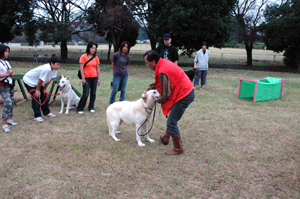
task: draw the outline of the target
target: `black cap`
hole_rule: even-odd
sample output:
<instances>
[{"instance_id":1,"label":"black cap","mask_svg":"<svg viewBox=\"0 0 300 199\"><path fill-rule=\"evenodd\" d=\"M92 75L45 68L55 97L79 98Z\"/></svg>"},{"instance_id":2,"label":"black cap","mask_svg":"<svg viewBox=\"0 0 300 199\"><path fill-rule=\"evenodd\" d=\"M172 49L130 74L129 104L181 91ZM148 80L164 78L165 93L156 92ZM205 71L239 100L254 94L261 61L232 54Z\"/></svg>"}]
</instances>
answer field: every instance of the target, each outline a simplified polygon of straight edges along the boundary
<instances>
[{"instance_id":1,"label":"black cap","mask_svg":"<svg viewBox=\"0 0 300 199\"><path fill-rule=\"evenodd\" d=\"M171 37L172 36L168 33L166 33L165 35L164 33L163 39L170 39Z\"/></svg>"}]
</instances>

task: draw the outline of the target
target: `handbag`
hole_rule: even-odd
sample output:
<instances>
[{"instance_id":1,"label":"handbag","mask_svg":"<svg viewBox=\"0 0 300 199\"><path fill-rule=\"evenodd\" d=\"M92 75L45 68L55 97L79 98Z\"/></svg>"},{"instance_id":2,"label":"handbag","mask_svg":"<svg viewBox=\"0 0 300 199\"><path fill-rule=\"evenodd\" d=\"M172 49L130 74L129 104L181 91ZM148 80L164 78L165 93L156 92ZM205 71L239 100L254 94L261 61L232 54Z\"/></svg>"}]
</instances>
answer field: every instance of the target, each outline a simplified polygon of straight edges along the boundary
<instances>
[{"instance_id":1,"label":"handbag","mask_svg":"<svg viewBox=\"0 0 300 199\"><path fill-rule=\"evenodd\" d=\"M82 79L82 77L80 69L79 69L77 73L78 78L81 79ZM87 64L93 59L94 59L94 56L91 58L84 64L83 69L84 69Z\"/></svg>"}]
</instances>

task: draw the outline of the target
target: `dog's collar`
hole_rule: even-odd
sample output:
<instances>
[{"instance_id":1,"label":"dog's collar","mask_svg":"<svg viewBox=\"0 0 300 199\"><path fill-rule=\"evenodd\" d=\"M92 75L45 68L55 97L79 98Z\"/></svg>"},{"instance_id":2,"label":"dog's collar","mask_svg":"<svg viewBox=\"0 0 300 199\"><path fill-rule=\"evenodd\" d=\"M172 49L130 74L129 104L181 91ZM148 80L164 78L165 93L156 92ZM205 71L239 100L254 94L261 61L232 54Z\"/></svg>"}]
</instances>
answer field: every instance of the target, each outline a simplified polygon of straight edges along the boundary
<instances>
[{"instance_id":1,"label":"dog's collar","mask_svg":"<svg viewBox=\"0 0 300 199\"><path fill-rule=\"evenodd\" d=\"M145 107L143 103L144 102L145 104L146 102L142 97L143 102L142 103L141 101L142 106L144 109L147 114L148 112L148 116L150 116L150 114L151 114L153 109L151 108ZM149 108L150 112L148 110Z\"/></svg>"}]
</instances>

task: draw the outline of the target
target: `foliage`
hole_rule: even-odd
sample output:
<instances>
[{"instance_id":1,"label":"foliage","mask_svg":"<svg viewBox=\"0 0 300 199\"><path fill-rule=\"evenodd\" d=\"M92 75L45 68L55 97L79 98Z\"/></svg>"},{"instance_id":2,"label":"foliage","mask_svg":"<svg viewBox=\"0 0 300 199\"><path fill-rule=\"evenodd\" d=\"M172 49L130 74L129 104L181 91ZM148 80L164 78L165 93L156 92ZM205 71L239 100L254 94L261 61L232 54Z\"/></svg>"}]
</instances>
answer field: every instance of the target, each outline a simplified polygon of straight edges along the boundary
<instances>
[{"instance_id":1,"label":"foliage","mask_svg":"<svg viewBox=\"0 0 300 199\"><path fill-rule=\"evenodd\" d=\"M89 30L90 26L85 22L85 15L87 8L88 3L82 0L78 1L74 0L38 0L37 8L38 13L37 14L40 31L39 39L46 41L54 41L56 45L59 41L61 44L61 59L64 60L68 58L67 45L67 41L70 40L72 35Z\"/></svg>"},{"instance_id":2,"label":"foliage","mask_svg":"<svg viewBox=\"0 0 300 199\"><path fill-rule=\"evenodd\" d=\"M244 41L247 54L247 65L252 65L252 54L253 44L258 38L257 31L258 33L259 28L259 24L261 20L262 16L263 9L268 0L260 0L262 1L254 0L242 0L238 1L235 8L233 12L234 17L235 17L240 29L240 35Z\"/></svg>"},{"instance_id":3,"label":"foliage","mask_svg":"<svg viewBox=\"0 0 300 199\"><path fill-rule=\"evenodd\" d=\"M234 6L235 0L220 1L200 0L187 0L183 1L179 0L149 0L149 7L151 15L147 18L149 25L160 38L167 32L172 35L172 44L179 47L185 55L191 56L193 52L199 50L200 46L203 41L207 41L210 46L220 47L223 46L224 42L228 40L229 36L228 29L228 24L230 19L229 15Z\"/></svg>"},{"instance_id":4,"label":"foliage","mask_svg":"<svg viewBox=\"0 0 300 199\"><path fill-rule=\"evenodd\" d=\"M268 48L277 52L284 52L284 62L286 66L291 67L299 67L300 63L300 41L299 37L300 27L300 0L288 0L280 5L276 4L277 5L268 6L265 12L266 21L261 27L264 31L265 35L264 40Z\"/></svg>"},{"instance_id":5,"label":"foliage","mask_svg":"<svg viewBox=\"0 0 300 199\"><path fill-rule=\"evenodd\" d=\"M121 42L125 40L129 42L132 46L136 44L136 40L138 36L139 26L138 22L134 18L132 13L136 6L139 1L109 0L97 0L90 8L88 12L88 19L87 17L88 22L92 24L97 33L101 36L105 36L107 41L114 46L114 52L118 51L120 46Z\"/></svg>"},{"instance_id":6,"label":"foliage","mask_svg":"<svg viewBox=\"0 0 300 199\"><path fill-rule=\"evenodd\" d=\"M17 0L13 1L9 0L0 0L0 25L1 29L0 34L0 42L7 42L13 40L16 35L21 36L23 31L26 34L28 42L32 44L34 44L33 43L35 39L35 32L36 30L35 21L33 18L33 5L32 7L33 1L31 0Z\"/></svg>"}]
</instances>

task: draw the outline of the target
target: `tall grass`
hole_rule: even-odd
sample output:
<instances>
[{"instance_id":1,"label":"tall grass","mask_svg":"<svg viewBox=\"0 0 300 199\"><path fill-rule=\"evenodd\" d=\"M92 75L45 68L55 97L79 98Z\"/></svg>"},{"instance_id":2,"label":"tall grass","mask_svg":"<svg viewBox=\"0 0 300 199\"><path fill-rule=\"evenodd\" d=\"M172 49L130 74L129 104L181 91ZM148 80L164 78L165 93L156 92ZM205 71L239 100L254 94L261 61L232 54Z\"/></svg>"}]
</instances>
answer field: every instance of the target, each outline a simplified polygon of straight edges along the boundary
<instances>
[{"instance_id":1,"label":"tall grass","mask_svg":"<svg viewBox=\"0 0 300 199\"><path fill-rule=\"evenodd\" d=\"M112 74L110 66L101 66L101 84L98 88L95 108L96 112L92 114L85 110L83 115L79 115L73 110L68 115L60 114L60 97L49 106L57 118L45 118L43 123L33 122L33 113L30 102L26 102L14 108L14 119L19 125L11 127L10 133L0 133L0 198L7 198L299 198L300 180L299 126L300 82L297 74L218 69L209 69L207 84L203 91L196 90L196 99L186 111L179 124L183 141L184 153L173 157L164 155L165 151L172 149L172 143L166 146L160 143L159 136L164 133L167 119L162 115L156 118L150 136L157 142L149 143L142 139L146 146L142 148L137 146L134 127L124 124L120 126L121 134L117 136L123 141L115 142L108 134L105 111L109 103ZM286 82L282 99L255 103L249 100L237 99L238 78L262 78L267 76L285 78ZM154 79L153 71L141 66L129 66L129 78L127 86L126 100L138 100L142 93ZM75 69L62 68L57 73L70 76L72 85L81 92ZM21 63L11 62L16 74L23 74L36 65L25 65ZM22 95L16 86L16 100L22 100Z\"/></svg>"}]
</instances>

